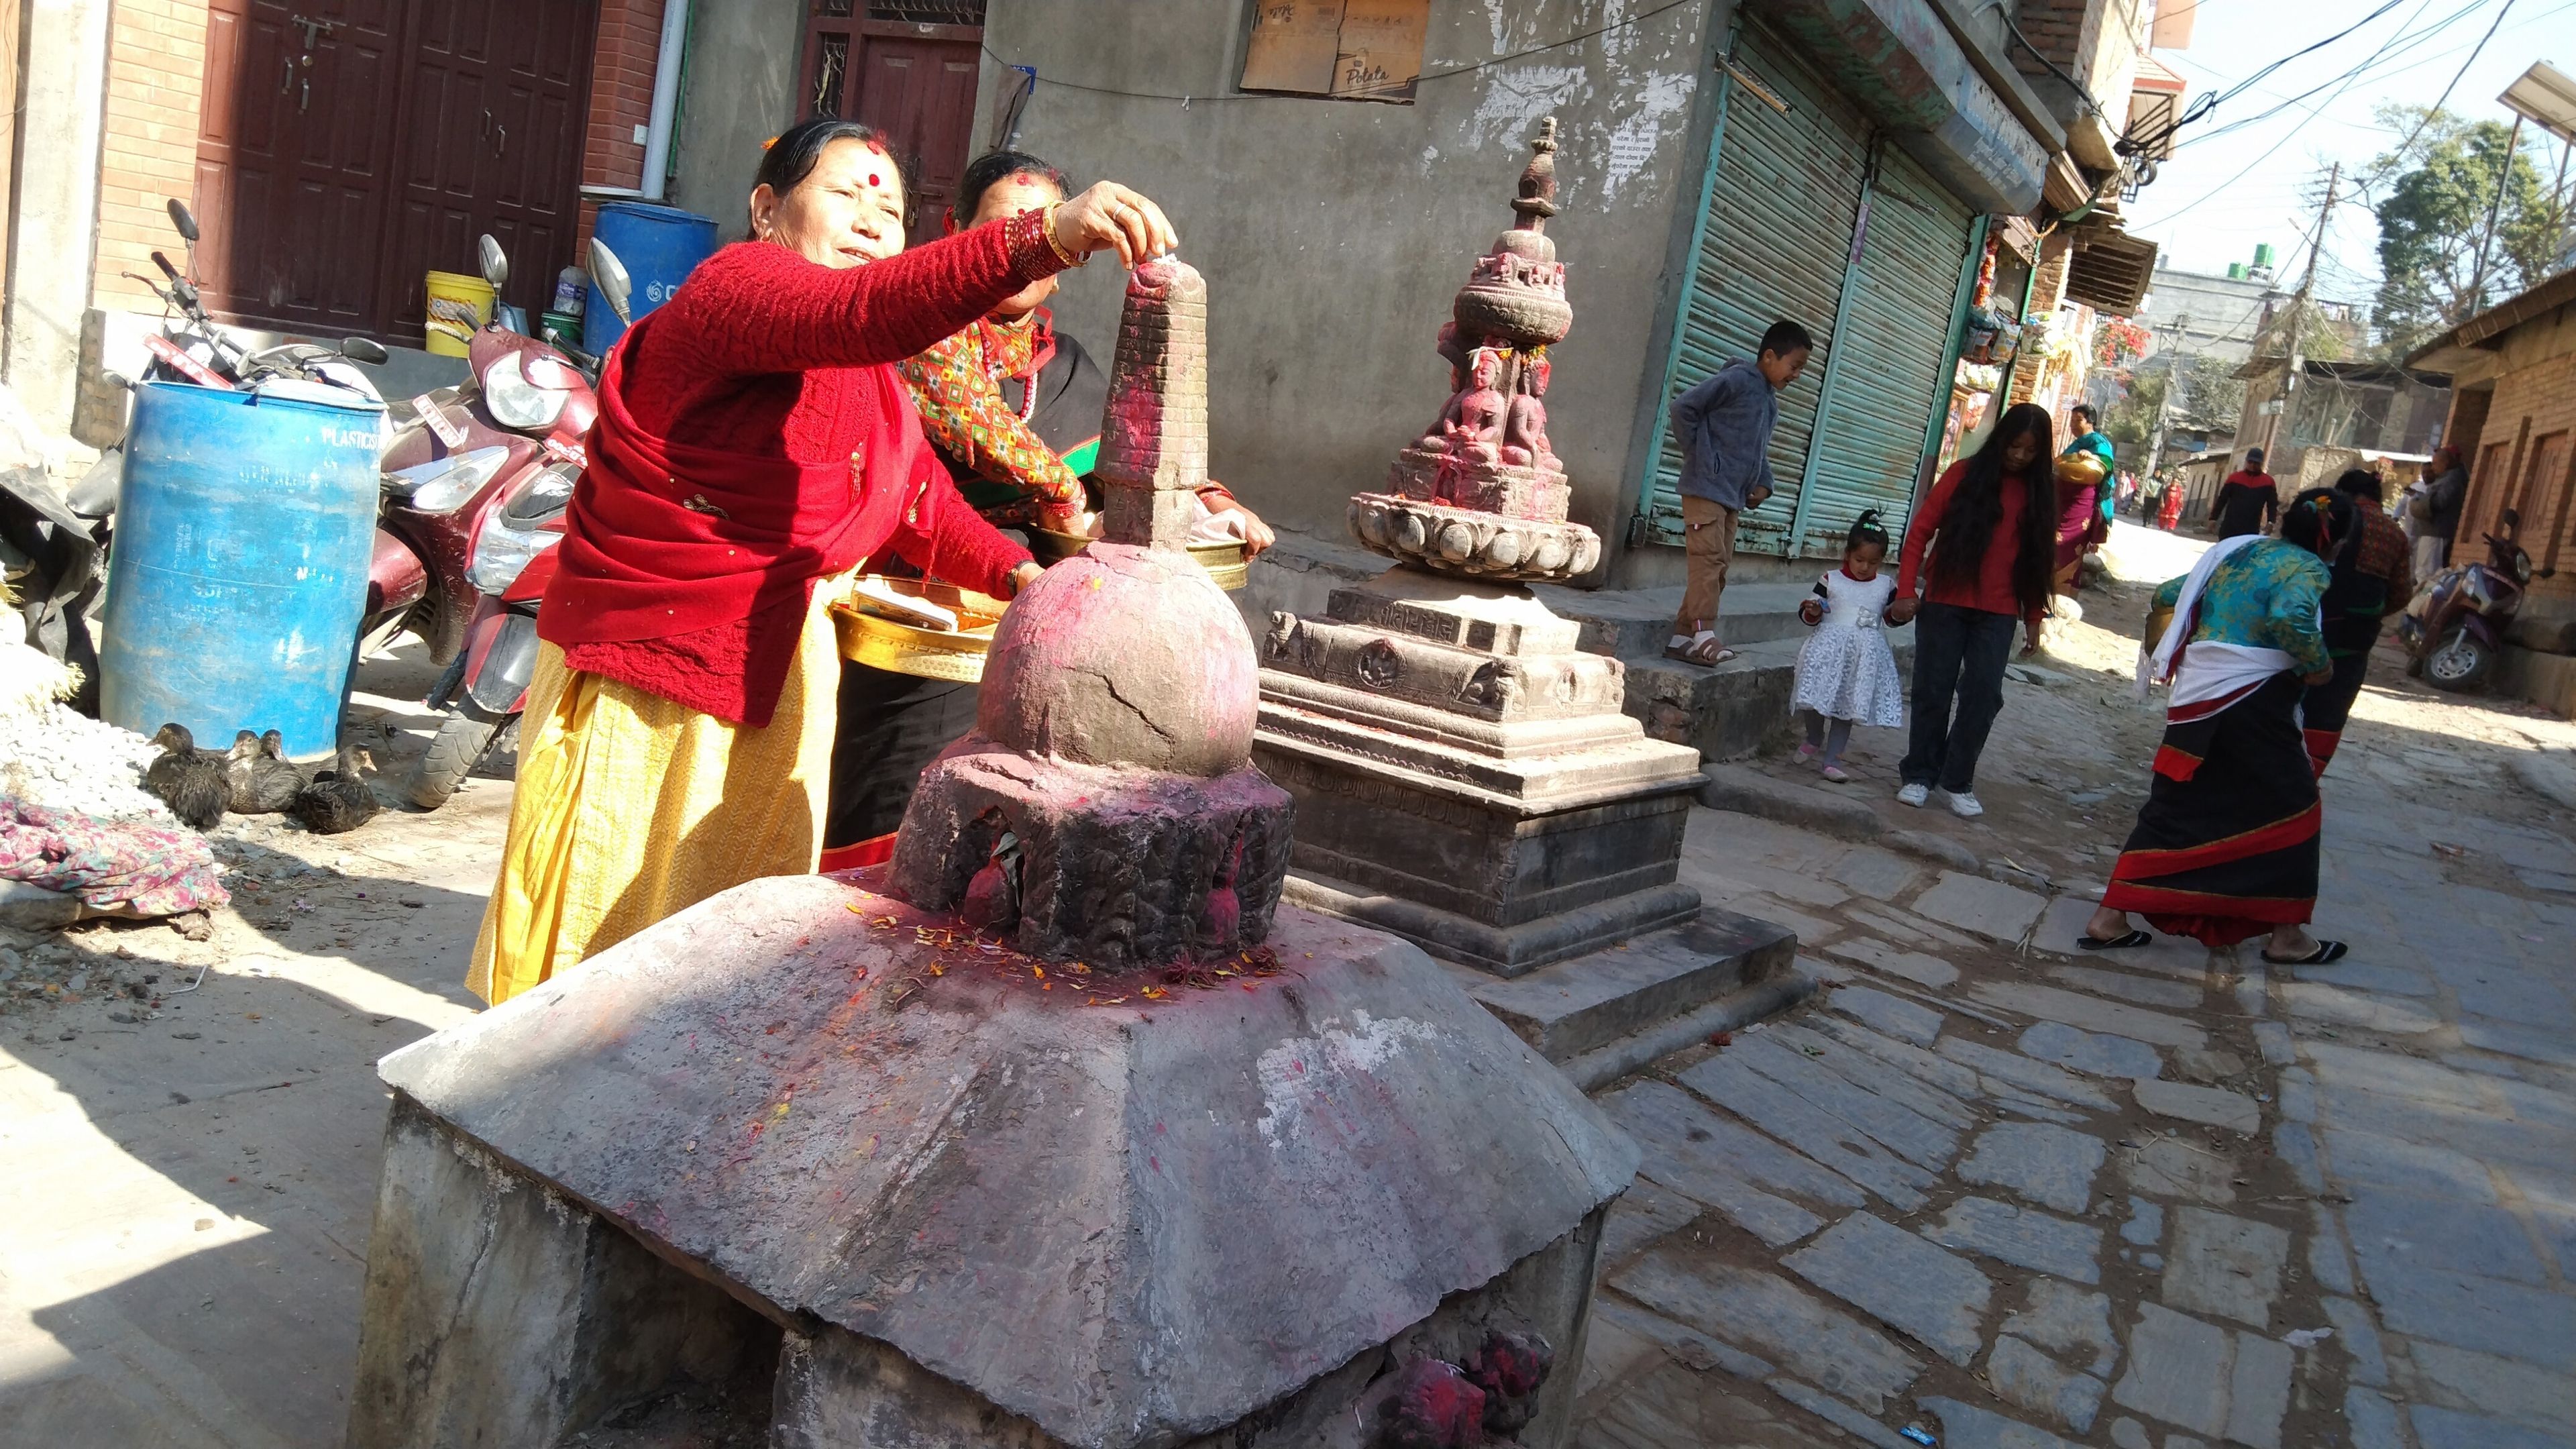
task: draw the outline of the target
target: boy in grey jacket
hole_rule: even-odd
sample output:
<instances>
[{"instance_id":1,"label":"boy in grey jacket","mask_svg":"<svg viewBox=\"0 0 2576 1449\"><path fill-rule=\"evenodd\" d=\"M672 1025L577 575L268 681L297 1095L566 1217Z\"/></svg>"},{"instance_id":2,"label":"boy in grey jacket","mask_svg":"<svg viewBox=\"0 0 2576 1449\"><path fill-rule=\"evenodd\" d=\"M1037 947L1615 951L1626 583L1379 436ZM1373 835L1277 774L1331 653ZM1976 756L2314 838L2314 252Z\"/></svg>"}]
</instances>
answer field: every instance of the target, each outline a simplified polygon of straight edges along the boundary
<instances>
[{"instance_id":1,"label":"boy in grey jacket","mask_svg":"<svg viewBox=\"0 0 2576 1449\"><path fill-rule=\"evenodd\" d=\"M1716 632L1721 596L1732 559L1737 516L1745 509L1757 507L1775 491L1766 451L1778 416L1777 394L1797 379L1810 358L1812 339L1798 323L1780 319L1766 331L1754 359L1737 359L1674 399L1669 410L1672 436L1683 457L1678 483L1685 529L1687 585L1665 654L1686 663L1711 666L1733 657Z\"/></svg>"}]
</instances>

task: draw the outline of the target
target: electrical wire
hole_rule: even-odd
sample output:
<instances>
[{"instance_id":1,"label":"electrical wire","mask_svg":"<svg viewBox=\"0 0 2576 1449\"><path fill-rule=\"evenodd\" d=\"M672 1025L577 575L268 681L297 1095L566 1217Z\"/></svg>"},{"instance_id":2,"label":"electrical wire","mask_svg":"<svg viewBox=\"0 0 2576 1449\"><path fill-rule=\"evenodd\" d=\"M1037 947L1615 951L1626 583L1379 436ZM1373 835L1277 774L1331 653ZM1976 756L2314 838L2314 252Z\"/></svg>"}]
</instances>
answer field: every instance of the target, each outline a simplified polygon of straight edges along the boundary
<instances>
[{"instance_id":1,"label":"electrical wire","mask_svg":"<svg viewBox=\"0 0 2576 1449\"><path fill-rule=\"evenodd\" d=\"M2225 90L2205 95L2182 115L2149 137L2128 138L2126 144L2136 151L2160 150L2166 141L2184 126L2204 118L2219 106L2241 94L2255 83L2291 61L2333 44L2363 28L2403 3L2403 0L2386 0L2379 7L2345 29L2267 64Z\"/></svg>"},{"instance_id":2,"label":"electrical wire","mask_svg":"<svg viewBox=\"0 0 2576 1449\"><path fill-rule=\"evenodd\" d=\"M2401 163L2427 125L2440 111L2453 91L2499 28L2516 1L2505 0L2489 30L2472 50L2434 104L2420 115L2414 128L2403 142L2367 177L2358 179L2356 183L2357 194L2365 195L2388 170Z\"/></svg>"},{"instance_id":3,"label":"electrical wire","mask_svg":"<svg viewBox=\"0 0 2576 1449\"><path fill-rule=\"evenodd\" d=\"M1473 63L1420 73L1415 78L1415 84L1444 80L1499 66L1531 56L1572 46L1621 30L1693 4L1695 0L1669 0L1655 8L1555 41ZM1301 94L1275 94L1260 92L1226 92L1203 94L1141 92L1086 84L1035 74L1034 68L1007 60L985 44L981 50L998 64L1032 74L1037 83L1059 88L1124 98L1176 101L1184 104L1258 100L1296 100L1306 98Z\"/></svg>"},{"instance_id":4,"label":"electrical wire","mask_svg":"<svg viewBox=\"0 0 2576 1449\"><path fill-rule=\"evenodd\" d=\"M2419 46L2484 6L2489 0L2472 0L2465 6L2410 37L2404 28L2374 55L2353 70L2325 80L2298 95L2284 99L2270 109L2236 120L2195 136L2180 144L2186 146L2199 144L2260 123L2350 76L2369 73L2402 57L2405 51ZM2410 27L2423 11L2421 7L2407 23Z\"/></svg>"}]
</instances>

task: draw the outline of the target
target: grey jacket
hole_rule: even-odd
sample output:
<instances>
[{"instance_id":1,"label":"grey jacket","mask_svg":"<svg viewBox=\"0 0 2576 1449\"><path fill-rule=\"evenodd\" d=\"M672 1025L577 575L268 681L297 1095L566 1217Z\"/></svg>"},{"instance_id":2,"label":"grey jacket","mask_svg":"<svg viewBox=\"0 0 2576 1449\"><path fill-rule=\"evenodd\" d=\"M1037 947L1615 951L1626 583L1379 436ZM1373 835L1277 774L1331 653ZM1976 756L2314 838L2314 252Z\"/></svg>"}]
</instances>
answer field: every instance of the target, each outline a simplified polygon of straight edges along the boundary
<instances>
[{"instance_id":1,"label":"grey jacket","mask_svg":"<svg viewBox=\"0 0 2576 1449\"><path fill-rule=\"evenodd\" d=\"M2447 541L2455 539L2460 521L2469 480L2464 469L2455 466L2434 479L2428 490L2431 514L2424 536L2438 537Z\"/></svg>"},{"instance_id":2,"label":"grey jacket","mask_svg":"<svg viewBox=\"0 0 2576 1449\"><path fill-rule=\"evenodd\" d=\"M1677 487L1681 494L1713 501L1732 510L1742 510L1752 489L1776 487L1766 452L1779 413L1775 391L1750 358L1738 358L1674 399L1669 410L1673 441L1683 457Z\"/></svg>"}]
</instances>

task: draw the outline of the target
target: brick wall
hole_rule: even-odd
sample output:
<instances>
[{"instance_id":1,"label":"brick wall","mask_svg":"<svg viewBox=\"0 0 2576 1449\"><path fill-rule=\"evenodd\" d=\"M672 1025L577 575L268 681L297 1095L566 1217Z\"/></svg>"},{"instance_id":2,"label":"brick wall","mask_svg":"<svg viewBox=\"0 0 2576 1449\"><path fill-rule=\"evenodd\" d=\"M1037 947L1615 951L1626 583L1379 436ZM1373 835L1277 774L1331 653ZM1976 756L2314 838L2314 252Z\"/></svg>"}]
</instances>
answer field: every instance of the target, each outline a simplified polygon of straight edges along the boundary
<instances>
[{"instance_id":1,"label":"brick wall","mask_svg":"<svg viewBox=\"0 0 2576 1449\"><path fill-rule=\"evenodd\" d=\"M201 79L205 66L206 0L116 0L113 9L103 131L98 235L94 259L93 301L101 307L157 309L159 305L146 288L119 275L126 271L157 276L149 256L158 247L178 261L181 243L164 209L169 198L191 199L201 106Z\"/></svg>"},{"instance_id":2,"label":"brick wall","mask_svg":"<svg viewBox=\"0 0 2576 1449\"><path fill-rule=\"evenodd\" d=\"M2530 588L2531 603L2559 616L2576 612L2576 500L2570 500L2564 448L2550 453L2544 444L2551 436L2576 428L2576 353L2567 353L2500 374L2484 419L2473 469L2452 558L2483 557L2481 533L2493 530L2502 507L2522 502L2521 542L2539 568L2549 565L2554 534L2558 574L2546 580L2535 577ZM2535 461L2552 464L2547 477L2529 476ZM2459 409L2455 403L2454 427L2458 427ZM2495 465L2482 466L2491 454Z\"/></svg>"},{"instance_id":3,"label":"brick wall","mask_svg":"<svg viewBox=\"0 0 2576 1449\"><path fill-rule=\"evenodd\" d=\"M664 7L663 0L601 0L582 179L584 186L641 187L645 147L634 139L636 126L649 124ZM595 214L596 203L585 200L578 232L585 246Z\"/></svg>"},{"instance_id":4,"label":"brick wall","mask_svg":"<svg viewBox=\"0 0 2576 1449\"><path fill-rule=\"evenodd\" d=\"M2079 63L2091 54L2106 0L2019 0L2013 22L2030 45L2061 69L2080 77L2084 67ZM2046 74L2046 67L2020 45L2010 47L2016 67L2030 75Z\"/></svg>"}]
</instances>

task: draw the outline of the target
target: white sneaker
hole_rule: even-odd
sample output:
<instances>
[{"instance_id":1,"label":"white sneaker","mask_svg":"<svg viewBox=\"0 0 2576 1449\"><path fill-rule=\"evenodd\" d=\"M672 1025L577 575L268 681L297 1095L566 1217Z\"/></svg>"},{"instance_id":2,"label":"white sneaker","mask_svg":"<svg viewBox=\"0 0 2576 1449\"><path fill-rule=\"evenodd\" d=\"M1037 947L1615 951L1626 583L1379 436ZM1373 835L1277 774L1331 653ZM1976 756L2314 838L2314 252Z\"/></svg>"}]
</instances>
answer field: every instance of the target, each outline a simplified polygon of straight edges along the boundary
<instances>
[{"instance_id":1,"label":"white sneaker","mask_svg":"<svg viewBox=\"0 0 2576 1449\"><path fill-rule=\"evenodd\" d=\"M1901 787L1896 796L1899 803L1912 807L1920 807L1928 803L1929 787L1919 783L1907 783Z\"/></svg>"},{"instance_id":2,"label":"white sneaker","mask_svg":"<svg viewBox=\"0 0 2576 1449\"><path fill-rule=\"evenodd\" d=\"M1984 814L1984 807L1974 794L1969 792L1948 793L1948 806L1954 814L1963 818L1974 818Z\"/></svg>"}]
</instances>

